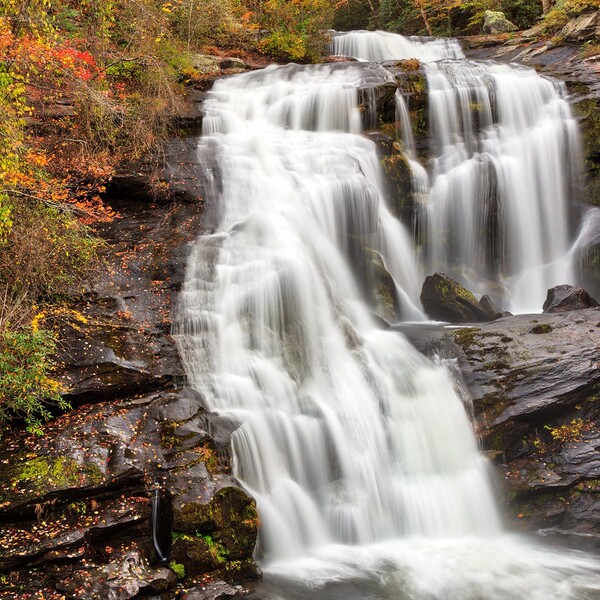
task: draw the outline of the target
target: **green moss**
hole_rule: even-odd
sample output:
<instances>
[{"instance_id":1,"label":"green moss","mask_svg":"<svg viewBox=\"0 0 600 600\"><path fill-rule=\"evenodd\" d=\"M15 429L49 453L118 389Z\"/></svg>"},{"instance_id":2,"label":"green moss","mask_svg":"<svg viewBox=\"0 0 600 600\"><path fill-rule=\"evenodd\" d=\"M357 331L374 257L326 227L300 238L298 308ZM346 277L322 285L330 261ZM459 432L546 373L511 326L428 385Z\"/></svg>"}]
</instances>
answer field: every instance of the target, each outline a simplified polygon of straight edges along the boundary
<instances>
[{"instance_id":1,"label":"green moss","mask_svg":"<svg viewBox=\"0 0 600 600\"><path fill-rule=\"evenodd\" d=\"M379 123L377 128L380 132L384 134L390 138L395 139L397 138L396 125L392 122L384 122L380 117Z\"/></svg>"},{"instance_id":2,"label":"green moss","mask_svg":"<svg viewBox=\"0 0 600 600\"><path fill-rule=\"evenodd\" d=\"M411 120L413 132L416 138L428 136L428 132L427 113L423 108L418 110L410 111Z\"/></svg>"},{"instance_id":3,"label":"green moss","mask_svg":"<svg viewBox=\"0 0 600 600\"><path fill-rule=\"evenodd\" d=\"M206 542L209 552L217 563L225 563L230 555L229 551L221 544L217 542L209 535L199 536Z\"/></svg>"},{"instance_id":4,"label":"green moss","mask_svg":"<svg viewBox=\"0 0 600 600\"><path fill-rule=\"evenodd\" d=\"M546 324L539 324L530 329L530 333L537 334L545 334L549 333L554 330L553 329L550 325Z\"/></svg>"},{"instance_id":5,"label":"green moss","mask_svg":"<svg viewBox=\"0 0 600 600\"><path fill-rule=\"evenodd\" d=\"M85 463L84 468L85 475L89 483L97 485L104 481L105 475L97 464L89 462L91 463Z\"/></svg>"},{"instance_id":6,"label":"green moss","mask_svg":"<svg viewBox=\"0 0 600 600\"><path fill-rule=\"evenodd\" d=\"M427 80L425 74L419 70L409 71L411 70L406 70L396 76L399 85L399 89L405 94L421 97L423 97L424 102L427 91ZM396 65L398 66L402 66L399 61Z\"/></svg>"},{"instance_id":7,"label":"green moss","mask_svg":"<svg viewBox=\"0 0 600 600\"><path fill-rule=\"evenodd\" d=\"M589 492L596 493L600 492L600 479L590 479L592 480L587 480L580 483L576 486L576 490L583 492Z\"/></svg>"},{"instance_id":8,"label":"green moss","mask_svg":"<svg viewBox=\"0 0 600 600\"><path fill-rule=\"evenodd\" d=\"M185 579L186 573L185 567L183 564L176 562L172 561L169 565L169 568L177 575L178 579Z\"/></svg>"},{"instance_id":9,"label":"green moss","mask_svg":"<svg viewBox=\"0 0 600 600\"><path fill-rule=\"evenodd\" d=\"M498 416L503 413L505 409L514 402L503 394L498 392L491 392L484 395L481 399L477 401L477 405L487 412L490 413L489 416ZM494 449L499 450L503 448L494 446Z\"/></svg>"},{"instance_id":10,"label":"green moss","mask_svg":"<svg viewBox=\"0 0 600 600\"><path fill-rule=\"evenodd\" d=\"M161 446L166 449L171 449L176 448L181 446L182 442L181 438L175 435L175 431L176 431L180 424L180 423L172 421L166 421L161 424L160 436L160 440Z\"/></svg>"},{"instance_id":11,"label":"green moss","mask_svg":"<svg viewBox=\"0 0 600 600\"><path fill-rule=\"evenodd\" d=\"M92 462L81 464L69 457L39 456L34 456L28 459L24 457L16 461L14 465L4 470L4 476L7 483L0 491L0 501L7 506L14 504L23 504L34 499L42 499L45 495L57 490L72 488L78 488L102 483L104 476L100 468Z\"/></svg>"},{"instance_id":12,"label":"green moss","mask_svg":"<svg viewBox=\"0 0 600 600\"><path fill-rule=\"evenodd\" d=\"M59 487L76 485L80 482L81 474L79 464L74 460L64 457L39 457L26 462L22 467L17 476L17 480L23 482L30 482L36 485Z\"/></svg>"},{"instance_id":13,"label":"green moss","mask_svg":"<svg viewBox=\"0 0 600 600\"><path fill-rule=\"evenodd\" d=\"M175 542L179 540L189 541L193 541L195 539L191 535L176 531L172 531L171 534L171 538L173 542Z\"/></svg>"},{"instance_id":14,"label":"green moss","mask_svg":"<svg viewBox=\"0 0 600 600\"><path fill-rule=\"evenodd\" d=\"M481 330L477 328L462 328L454 331L454 341L459 345L464 348L468 348L474 343L475 339L478 335Z\"/></svg>"}]
</instances>

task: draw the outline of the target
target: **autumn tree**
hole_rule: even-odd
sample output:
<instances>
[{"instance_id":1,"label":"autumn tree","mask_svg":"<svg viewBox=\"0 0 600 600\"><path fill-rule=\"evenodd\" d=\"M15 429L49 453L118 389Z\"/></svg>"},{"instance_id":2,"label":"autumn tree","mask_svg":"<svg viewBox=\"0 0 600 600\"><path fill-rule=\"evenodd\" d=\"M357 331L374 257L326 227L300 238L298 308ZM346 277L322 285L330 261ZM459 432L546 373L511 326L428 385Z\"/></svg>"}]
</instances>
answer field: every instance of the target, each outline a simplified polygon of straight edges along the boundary
<instances>
[{"instance_id":1,"label":"autumn tree","mask_svg":"<svg viewBox=\"0 0 600 600\"><path fill-rule=\"evenodd\" d=\"M332 27L334 14L334 3L330 0L262 0L247 3L253 10L258 25L267 32L259 44L260 51L290 60L314 60L318 59L327 41L325 31Z\"/></svg>"}]
</instances>

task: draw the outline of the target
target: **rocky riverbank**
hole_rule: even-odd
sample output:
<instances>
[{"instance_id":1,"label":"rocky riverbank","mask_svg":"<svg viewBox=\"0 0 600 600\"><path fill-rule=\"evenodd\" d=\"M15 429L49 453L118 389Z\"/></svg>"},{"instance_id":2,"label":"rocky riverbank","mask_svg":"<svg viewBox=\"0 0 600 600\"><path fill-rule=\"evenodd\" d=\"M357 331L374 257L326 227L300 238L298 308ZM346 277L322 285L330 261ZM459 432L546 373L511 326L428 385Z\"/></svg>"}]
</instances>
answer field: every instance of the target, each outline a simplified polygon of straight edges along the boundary
<instances>
[{"instance_id":1,"label":"rocky riverbank","mask_svg":"<svg viewBox=\"0 0 600 600\"><path fill-rule=\"evenodd\" d=\"M408 332L416 346L428 355L440 355L452 360L460 372L460 379L472 399L475 426L485 450L496 466L508 517L514 527L527 530L551 528L570 533L596 534L600 521L600 360L600 308L570 310L568 306L556 306L544 314L506 316L490 322L423 332Z\"/></svg>"},{"instance_id":2,"label":"rocky riverbank","mask_svg":"<svg viewBox=\"0 0 600 600\"><path fill-rule=\"evenodd\" d=\"M495 462L504 487L509 518L515 527L529 529L555 527L562 531L595 534L600 523L600 432L598 428L600 413L600 308L562 313L505 317L488 324L458 330L448 334L448 339L458 346L458 365L472 397L477 422L483 445Z\"/></svg>"}]
</instances>

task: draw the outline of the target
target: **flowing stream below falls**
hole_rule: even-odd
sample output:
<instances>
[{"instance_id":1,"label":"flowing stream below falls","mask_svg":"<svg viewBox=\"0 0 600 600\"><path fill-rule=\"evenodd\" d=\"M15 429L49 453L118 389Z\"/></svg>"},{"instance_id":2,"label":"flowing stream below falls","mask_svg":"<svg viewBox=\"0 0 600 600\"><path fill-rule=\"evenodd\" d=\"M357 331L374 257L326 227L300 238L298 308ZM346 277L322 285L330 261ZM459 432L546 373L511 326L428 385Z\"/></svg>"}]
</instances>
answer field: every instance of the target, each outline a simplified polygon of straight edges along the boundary
<instances>
[{"instance_id":1,"label":"flowing stream below falls","mask_svg":"<svg viewBox=\"0 0 600 600\"><path fill-rule=\"evenodd\" d=\"M449 41L419 42L384 33L353 33L335 38L335 52L366 61L417 58L426 66L433 142L431 160L421 167L407 123L399 123L413 174L413 187L422 198L427 242L417 249L410 225L401 223L388 209L377 146L364 135L359 90L394 78L377 62L352 62L313 66L277 66L217 81L208 96L199 154L215 156L212 206L217 215L214 232L200 236L193 249L181 298L177 333L190 385L202 392L208 407L241 423L232 438L235 474L257 501L261 523L257 558L266 575L262 593L268 598L496 600L568 598L600 598L600 564L591 554L548 548L505 531L495 499L493 477L471 428L468 400L458 395L449 369L424 357L398 332L381 329L374 320L350 254L358 240L377 256L394 280L404 320L424 320L419 294L425 272L444 269L460 275L481 293L501 287L512 307L540 306L547 287L573 279L567 201L578 133L560 89L526 68L467 62L456 44ZM495 248L477 232L493 201L500 224ZM396 96L398 121L409 111L404 98ZM477 102L478 121L469 120L471 103Z\"/></svg>"}]
</instances>

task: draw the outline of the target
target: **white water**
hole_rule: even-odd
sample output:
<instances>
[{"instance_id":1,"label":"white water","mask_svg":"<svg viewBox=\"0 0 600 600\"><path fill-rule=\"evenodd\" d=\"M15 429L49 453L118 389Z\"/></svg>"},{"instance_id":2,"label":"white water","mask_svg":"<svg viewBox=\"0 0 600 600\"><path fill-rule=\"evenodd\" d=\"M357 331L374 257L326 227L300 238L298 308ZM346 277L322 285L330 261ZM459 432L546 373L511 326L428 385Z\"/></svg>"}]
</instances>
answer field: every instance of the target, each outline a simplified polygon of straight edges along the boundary
<instances>
[{"instance_id":1,"label":"white water","mask_svg":"<svg viewBox=\"0 0 600 600\"><path fill-rule=\"evenodd\" d=\"M457 42L450 39L440 38L425 40L414 38L408 38L395 34L382 31L355 31L334 37L334 54L368 61L381 62L390 60L415 58L423 62L427 62L450 58L464 58L464 53Z\"/></svg>"},{"instance_id":2,"label":"white water","mask_svg":"<svg viewBox=\"0 0 600 600\"><path fill-rule=\"evenodd\" d=\"M397 283L405 318L419 317L418 288L421 280L407 233L388 211L381 192L381 173L373 143L361 136L356 87L365 71L351 65L310 67L277 67L218 81L206 102L205 134L200 144L216 153L220 172L220 220L214 233L200 237L192 253L181 298L179 339L190 384L199 389L212 409L232 416L242 424L233 437L235 473L257 500L261 522L259 558L277 598L309 597L330 585L354 585L350 598L515 598L515 590L533 591L531 598L584 598L577 591L595 585L586 574L596 565L586 557L560 555L515 544L503 534L485 459L479 453L467 414L445 368L424 358L400 334L376 328L346 257L350 241L359 238L380 253ZM358 592L364 583L371 590L368 596ZM534 576L527 584L524 569Z\"/></svg>"},{"instance_id":3,"label":"white water","mask_svg":"<svg viewBox=\"0 0 600 600\"><path fill-rule=\"evenodd\" d=\"M421 203L421 235L428 241L423 258L425 270L445 272L455 277L477 294L487 293L512 312L540 312L548 289L556 285L575 282L574 267L570 252L568 197L576 179L580 160L577 127L565 99L564 87L538 76L534 70L517 66L459 60L439 60L460 58L462 54L457 44L450 41L438 42L428 51L429 44L418 44L409 49L405 38L382 32L361 32L335 37L335 52L365 60L418 58L423 61L428 84L430 143L429 171L431 186L428 201ZM407 145L418 185L423 183L422 169L414 163L414 143L410 129L403 125L402 134Z\"/></svg>"}]
</instances>

